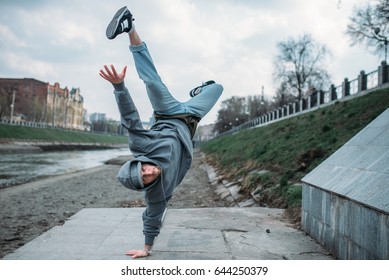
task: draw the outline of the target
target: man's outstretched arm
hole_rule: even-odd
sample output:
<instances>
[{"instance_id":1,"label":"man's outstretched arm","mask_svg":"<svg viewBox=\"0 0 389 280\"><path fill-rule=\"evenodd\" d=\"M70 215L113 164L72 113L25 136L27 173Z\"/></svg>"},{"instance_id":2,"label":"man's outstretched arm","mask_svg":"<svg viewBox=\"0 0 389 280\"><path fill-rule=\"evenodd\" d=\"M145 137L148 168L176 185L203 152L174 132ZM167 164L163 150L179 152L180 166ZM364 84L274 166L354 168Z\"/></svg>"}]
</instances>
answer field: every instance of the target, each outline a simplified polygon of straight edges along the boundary
<instances>
[{"instance_id":1,"label":"man's outstretched arm","mask_svg":"<svg viewBox=\"0 0 389 280\"><path fill-rule=\"evenodd\" d=\"M113 65L110 65L110 69L107 65L104 65L104 68L100 70L100 76L109 82L113 85L116 100L121 117L122 125L130 131L140 130L144 130L141 120L135 105L132 99L129 94L128 90L125 86L124 79L125 79L127 67L124 67L121 73L118 73Z\"/></svg>"}]
</instances>

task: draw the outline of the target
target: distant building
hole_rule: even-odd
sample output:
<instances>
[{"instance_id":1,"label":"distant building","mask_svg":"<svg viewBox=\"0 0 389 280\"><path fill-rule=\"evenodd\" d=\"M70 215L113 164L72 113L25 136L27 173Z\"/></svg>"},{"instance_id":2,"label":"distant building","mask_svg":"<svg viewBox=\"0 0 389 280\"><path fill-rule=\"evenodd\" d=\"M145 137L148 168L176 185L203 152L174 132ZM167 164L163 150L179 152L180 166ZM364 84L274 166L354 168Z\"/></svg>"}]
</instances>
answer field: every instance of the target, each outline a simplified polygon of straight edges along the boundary
<instances>
[{"instance_id":1,"label":"distant building","mask_svg":"<svg viewBox=\"0 0 389 280\"><path fill-rule=\"evenodd\" d=\"M104 113L94 113L90 114L90 115L89 119L91 123L101 122L105 122L106 120L106 114Z\"/></svg>"},{"instance_id":2,"label":"distant building","mask_svg":"<svg viewBox=\"0 0 389 280\"><path fill-rule=\"evenodd\" d=\"M198 126L195 135L193 139L193 141L200 142L211 140L217 136L217 133L215 132L214 131L215 124L212 124L208 125Z\"/></svg>"},{"instance_id":3,"label":"distant building","mask_svg":"<svg viewBox=\"0 0 389 280\"><path fill-rule=\"evenodd\" d=\"M84 117L83 98L80 93L80 89L73 88L69 91L66 87L61 89L58 82L53 85L30 78L17 79L7 78L0 78L0 118L12 121L26 121L40 123L44 123L52 126L83 130L84 128L83 121Z\"/></svg>"}]
</instances>

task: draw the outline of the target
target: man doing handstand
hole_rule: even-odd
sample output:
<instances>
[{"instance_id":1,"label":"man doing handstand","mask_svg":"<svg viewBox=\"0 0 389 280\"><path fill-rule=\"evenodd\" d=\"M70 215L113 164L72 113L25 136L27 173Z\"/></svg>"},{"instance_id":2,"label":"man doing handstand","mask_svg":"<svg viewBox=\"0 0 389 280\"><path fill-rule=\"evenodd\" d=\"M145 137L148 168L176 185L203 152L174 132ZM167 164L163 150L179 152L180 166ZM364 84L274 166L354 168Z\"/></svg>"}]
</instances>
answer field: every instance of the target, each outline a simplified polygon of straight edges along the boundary
<instances>
[{"instance_id":1,"label":"man doing handstand","mask_svg":"<svg viewBox=\"0 0 389 280\"><path fill-rule=\"evenodd\" d=\"M192 140L197 124L211 109L222 94L223 87L213 81L209 81L190 91L191 99L186 102L180 102L175 99L163 83L155 67L147 47L135 29L132 15L126 6L117 11L106 30L107 39L114 39L118 34L129 33L130 48L139 77L145 84L147 94L153 108L156 121L150 130L144 129L137 110L127 88L124 83L127 67L125 66L119 73L113 65L103 67L100 71L100 76L113 84L115 97L121 117L121 123L129 132L129 147L135 159L127 162L121 168L117 176L119 181L127 188L145 193L146 208L142 216L143 222L143 231L145 238L144 248L139 250L131 250L126 253L134 258L145 257L149 255L155 239L159 234L165 209L175 187L180 184L192 163L193 149Z\"/></svg>"}]
</instances>

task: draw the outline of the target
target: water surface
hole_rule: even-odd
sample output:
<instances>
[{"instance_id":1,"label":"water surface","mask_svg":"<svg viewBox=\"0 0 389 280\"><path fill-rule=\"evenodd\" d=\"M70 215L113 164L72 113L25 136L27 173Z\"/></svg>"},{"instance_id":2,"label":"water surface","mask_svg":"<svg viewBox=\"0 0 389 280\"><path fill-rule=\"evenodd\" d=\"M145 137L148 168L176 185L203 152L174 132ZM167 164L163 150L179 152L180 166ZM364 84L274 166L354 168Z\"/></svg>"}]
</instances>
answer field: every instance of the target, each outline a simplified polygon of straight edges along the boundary
<instances>
[{"instance_id":1,"label":"water surface","mask_svg":"<svg viewBox=\"0 0 389 280\"><path fill-rule=\"evenodd\" d=\"M125 156L130 155L128 148L124 148L120 149L95 150L79 151L46 152L25 154L0 154L0 187L9 186L33 180L39 177L46 176L59 175L82 170L98 166L103 165L105 161L120 156Z\"/></svg>"}]
</instances>

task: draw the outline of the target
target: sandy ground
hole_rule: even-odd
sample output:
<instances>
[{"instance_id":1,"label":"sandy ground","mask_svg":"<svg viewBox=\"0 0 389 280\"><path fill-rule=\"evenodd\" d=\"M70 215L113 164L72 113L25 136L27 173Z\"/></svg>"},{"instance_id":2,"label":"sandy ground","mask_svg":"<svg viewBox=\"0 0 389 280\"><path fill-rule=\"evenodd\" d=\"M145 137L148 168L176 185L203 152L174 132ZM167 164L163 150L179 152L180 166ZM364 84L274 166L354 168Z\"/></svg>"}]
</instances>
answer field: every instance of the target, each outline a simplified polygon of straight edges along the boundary
<instances>
[{"instance_id":1,"label":"sandy ground","mask_svg":"<svg viewBox=\"0 0 389 280\"><path fill-rule=\"evenodd\" d=\"M20 247L56 225L61 225L71 216L84 208L144 207L143 194L126 189L117 182L116 175L125 158L113 160L110 164L75 173L47 178L33 182L0 190L0 258ZM173 197L169 203L169 208L227 207L229 203L220 199L214 192L214 187L209 183L207 173L202 167L202 158L200 152L195 150L193 164L183 182L177 187Z\"/></svg>"}]
</instances>

